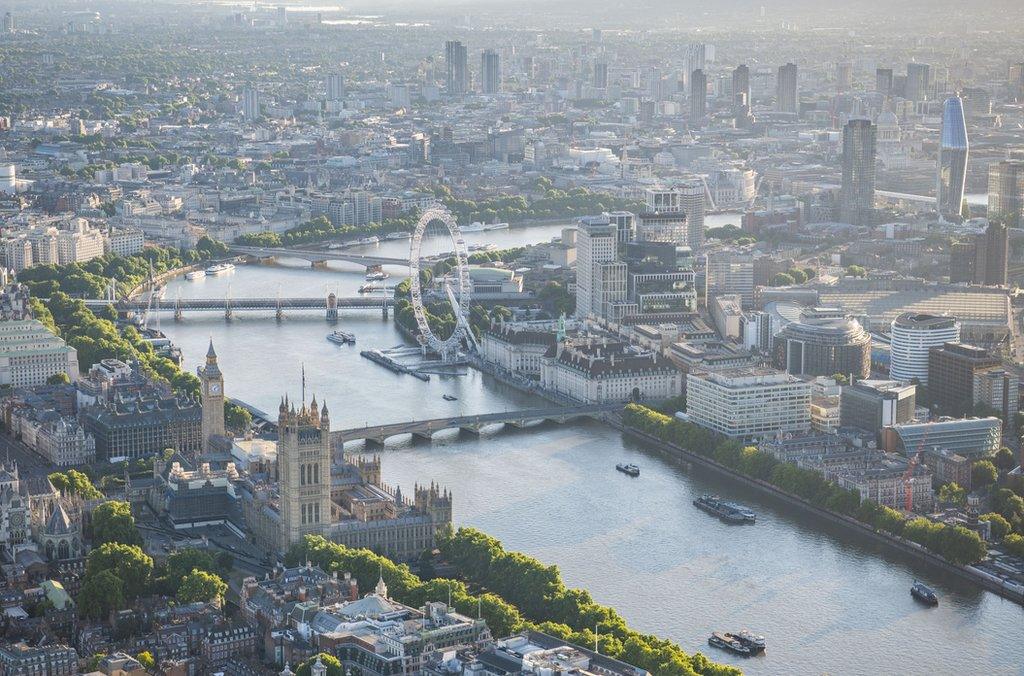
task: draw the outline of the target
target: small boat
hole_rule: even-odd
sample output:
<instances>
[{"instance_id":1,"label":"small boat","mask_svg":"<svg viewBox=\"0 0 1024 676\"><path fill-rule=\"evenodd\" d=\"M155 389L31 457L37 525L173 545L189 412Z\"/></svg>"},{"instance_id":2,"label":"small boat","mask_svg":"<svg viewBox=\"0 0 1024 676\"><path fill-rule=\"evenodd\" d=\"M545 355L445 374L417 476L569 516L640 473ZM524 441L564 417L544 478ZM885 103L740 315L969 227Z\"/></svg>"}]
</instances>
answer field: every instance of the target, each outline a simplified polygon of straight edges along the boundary
<instances>
[{"instance_id":1,"label":"small boat","mask_svg":"<svg viewBox=\"0 0 1024 676\"><path fill-rule=\"evenodd\" d=\"M336 330L327 336L327 340L335 344L341 345L346 344L355 344L356 340L354 334L339 330Z\"/></svg>"},{"instance_id":2,"label":"small boat","mask_svg":"<svg viewBox=\"0 0 1024 676\"><path fill-rule=\"evenodd\" d=\"M745 521L752 523L756 522L756 513L748 507L738 503L730 502L724 502L723 505L733 510L741 515Z\"/></svg>"},{"instance_id":3,"label":"small boat","mask_svg":"<svg viewBox=\"0 0 1024 676\"><path fill-rule=\"evenodd\" d=\"M388 278L389 274L385 272L381 271L377 271L366 274L365 277L366 281L382 281Z\"/></svg>"},{"instance_id":4,"label":"small boat","mask_svg":"<svg viewBox=\"0 0 1024 676\"><path fill-rule=\"evenodd\" d=\"M464 233L482 232L486 229L486 225L484 223L476 221L471 223L467 225L460 226L460 231Z\"/></svg>"},{"instance_id":5,"label":"small boat","mask_svg":"<svg viewBox=\"0 0 1024 676\"><path fill-rule=\"evenodd\" d=\"M412 236L412 234L408 232L394 232L388 233L384 238L388 240L393 240L410 239Z\"/></svg>"},{"instance_id":6,"label":"small boat","mask_svg":"<svg viewBox=\"0 0 1024 676\"><path fill-rule=\"evenodd\" d=\"M221 264L216 264L207 268L205 272L206 275L214 276L233 271L236 267L230 263L219 263Z\"/></svg>"},{"instance_id":7,"label":"small boat","mask_svg":"<svg viewBox=\"0 0 1024 676\"><path fill-rule=\"evenodd\" d=\"M622 463L616 465L617 470L632 477L638 477L640 474L640 470L638 466L631 463L628 464Z\"/></svg>"},{"instance_id":8,"label":"small boat","mask_svg":"<svg viewBox=\"0 0 1024 676\"><path fill-rule=\"evenodd\" d=\"M443 394L442 398L447 401L456 401L459 399L458 398L452 395L448 394Z\"/></svg>"},{"instance_id":9,"label":"small boat","mask_svg":"<svg viewBox=\"0 0 1024 676\"><path fill-rule=\"evenodd\" d=\"M204 278L207 274L205 270L194 270L186 273L185 277L188 281Z\"/></svg>"},{"instance_id":10,"label":"small boat","mask_svg":"<svg viewBox=\"0 0 1024 676\"><path fill-rule=\"evenodd\" d=\"M727 636L731 636L750 648L752 654L764 652L766 648L766 642L765 637L754 633L745 629L737 633L727 634Z\"/></svg>"},{"instance_id":11,"label":"small boat","mask_svg":"<svg viewBox=\"0 0 1024 676\"><path fill-rule=\"evenodd\" d=\"M715 516L728 523L737 523L754 522L756 516L752 511L722 500L717 496L711 495L703 495L693 501L693 504L704 511Z\"/></svg>"},{"instance_id":12,"label":"small boat","mask_svg":"<svg viewBox=\"0 0 1024 676\"><path fill-rule=\"evenodd\" d=\"M384 291L384 290L393 291L394 287L383 284L375 283L371 282L360 286L358 289L358 293L363 294Z\"/></svg>"},{"instance_id":13,"label":"small boat","mask_svg":"<svg viewBox=\"0 0 1024 676\"><path fill-rule=\"evenodd\" d=\"M363 238L357 241L361 245L365 245L378 244L380 240L378 236L371 236Z\"/></svg>"},{"instance_id":14,"label":"small boat","mask_svg":"<svg viewBox=\"0 0 1024 676\"><path fill-rule=\"evenodd\" d=\"M913 597L919 601L928 605L933 606L938 605L938 598L936 593L929 587L915 580L911 588L910 592Z\"/></svg>"},{"instance_id":15,"label":"small boat","mask_svg":"<svg viewBox=\"0 0 1024 676\"><path fill-rule=\"evenodd\" d=\"M708 638L708 645L728 651L738 655L747 656L753 654L751 648L746 645L733 635L726 633L715 632Z\"/></svg>"},{"instance_id":16,"label":"small boat","mask_svg":"<svg viewBox=\"0 0 1024 676\"><path fill-rule=\"evenodd\" d=\"M509 223L506 222L498 223L487 224L483 227L485 231L509 229Z\"/></svg>"}]
</instances>

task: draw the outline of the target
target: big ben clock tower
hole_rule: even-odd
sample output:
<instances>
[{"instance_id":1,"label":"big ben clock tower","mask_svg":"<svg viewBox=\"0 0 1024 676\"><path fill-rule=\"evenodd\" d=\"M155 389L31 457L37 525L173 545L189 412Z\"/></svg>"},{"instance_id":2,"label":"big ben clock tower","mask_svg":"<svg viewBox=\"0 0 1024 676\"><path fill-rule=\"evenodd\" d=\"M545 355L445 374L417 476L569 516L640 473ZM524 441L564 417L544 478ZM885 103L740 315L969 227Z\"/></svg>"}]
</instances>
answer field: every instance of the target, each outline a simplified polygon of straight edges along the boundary
<instances>
[{"instance_id":1,"label":"big ben clock tower","mask_svg":"<svg viewBox=\"0 0 1024 676\"><path fill-rule=\"evenodd\" d=\"M216 353L211 339L206 358L206 364L197 370L201 385L202 427L203 449L204 453L209 451L211 436L216 435L221 436L225 435L223 376L218 365Z\"/></svg>"}]
</instances>

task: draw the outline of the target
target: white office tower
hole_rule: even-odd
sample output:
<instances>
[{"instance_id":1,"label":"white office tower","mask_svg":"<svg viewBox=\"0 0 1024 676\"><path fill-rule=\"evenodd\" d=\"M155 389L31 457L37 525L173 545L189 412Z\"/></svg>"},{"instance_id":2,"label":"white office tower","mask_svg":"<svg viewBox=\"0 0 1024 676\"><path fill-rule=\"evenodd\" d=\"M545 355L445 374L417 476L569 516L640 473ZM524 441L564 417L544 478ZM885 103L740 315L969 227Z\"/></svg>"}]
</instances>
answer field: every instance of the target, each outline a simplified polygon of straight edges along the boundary
<instances>
[{"instance_id":1,"label":"white office tower","mask_svg":"<svg viewBox=\"0 0 1024 676\"><path fill-rule=\"evenodd\" d=\"M930 315L917 313L903 313L893 320L891 327L890 366L890 379L907 382L915 380L923 385L928 385L929 350L933 347L940 347L946 343L959 343L961 325L955 317Z\"/></svg>"},{"instance_id":2,"label":"white office tower","mask_svg":"<svg viewBox=\"0 0 1024 676\"><path fill-rule=\"evenodd\" d=\"M687 243L688 237L687 219L683 210L681 193L674 188L647 189L645 193L646 208L637 218L636 238L640 241L659 242L682 244Z\"/></svg>"},{"instance_id":3,"label":"white office tower","mask_svg":"<svg viewBox=\"0 0 1024 676\"><path fill-rule=\"evenodd\" d=\"M576 268L577 272L576 295L577 301L576 316L584 319L589 315L602 316L605 304L610 301L609 290L613 288L616 282L616 271L612 269L604 270L603 266L616 264L617 256L617 228L606 220L595 223L582 218L577 233L577 255ZM621 298L625 299L625 271L622 275L623 294Z\"/></svg>"},{"instance_id":4,"label":"white office tower","mask_svg":"<svg viewBox=\"0 0 1024 676\"><path fill-rule=\"evenodd\" d=\"M682 181L677 185L677 189L680 193L681 204L687 220L687 244L696 252L704 247L706 188L703 180L699 178L690 178Z\"/></svg>"},{"instance_id":5,"label":"white office tower","mask_svg":"<svg viewBox=\"0 0 1024 676\"><path fill-rule=\"evenodd\" d=\"M668 242L688 245L694 252L704 247L704 238L705 187L703 181L697 178L683 180L669 188L648 189L645 194L647 210L637 217L636 238L640 241Z\"/></svg>"},{"instance_id":6,"label":"white office tower","mask_svg":"<svg viewBox=\"0 0 1024 676\"><path fill-rule=\"evenodd\" d=\"M16 192L16 186L17 182L16 175L16 167L12 164L0 164L0 192L7 194L12 194Z\"/></svg>"}]
</instances>

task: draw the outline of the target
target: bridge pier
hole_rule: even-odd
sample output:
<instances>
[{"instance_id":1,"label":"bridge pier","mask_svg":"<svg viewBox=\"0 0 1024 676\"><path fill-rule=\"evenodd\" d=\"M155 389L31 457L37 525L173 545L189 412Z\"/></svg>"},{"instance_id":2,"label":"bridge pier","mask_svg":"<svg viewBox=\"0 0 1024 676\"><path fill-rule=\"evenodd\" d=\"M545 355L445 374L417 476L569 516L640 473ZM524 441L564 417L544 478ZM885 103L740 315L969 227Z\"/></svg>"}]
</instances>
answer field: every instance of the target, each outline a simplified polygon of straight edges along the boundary
<instances>
[{"instance_id":1,"label":"bridge pier","mask_svg":"<svg viewBox=\"0 0 1024 676\"><path fill-rule=\"evenodd\" d=\"M275 312L275 316L277 321L281 321L284 317L284 313L282 308L278 307Z\"/></svg>"},{"instance_id":2,"label":"bridge pier","mask_svg":"<svg viewBox=\"0 0 1024 676\"><path fill-rule=\"evenodd\" d=\"M232 310L230 304L226 304L225 307L224 314L224 318L228 321L232 319Z\"/></svg>"},{"instance_id":3,"label":"bridge pier","mask_svg":"<svg viewBox=\"0 0 1024 676\"><path fill-rule=\"evenodd\" d=\"M412 432L412 436L415 441L417 439L428 442L432 440L433 431L428 429L425 430Z\"/></svg>"},{"instance_id":4,"label":"bridge pier","mask_svg":"<svg viewBox=\"0 0 1024 676\"><path fill-rule=\"evenodd\" d=\"M364 440L366 447L373 448L383 448L385 445L386 437L366 437Z\"/></svg>"},{"instance_id":5,"label":"bridge pier","mask_svg":"<svg viewBox=\"0 0 1024 676\"><path fill-rule=\"evenodd\" d=\"M481 425L475 424L469 424L458 427L460 434L464 433L465 434L476 436L480 436L481 432Z\"/></svg>"},{"instance_id":6,"label":"bridge pier","mask_svg":"<svg viewBox=\"0 0 1024 676\"><path fill-rule=\"evenodd\" d=\"M311 267L315 269L326 268L327 260L319 260L317 261L311 261Z\"/></svg>"},{"instance_id":7,"label":"bridge pier","mask_svg":"<svg viewBox=\"0 0 1024 676\"><path fill-rule=\"evenodd\" d=\"M389 316L388 305L384 302L382 305L382 317L384 321L388 320Z\"/></svg>"}]
</instances>

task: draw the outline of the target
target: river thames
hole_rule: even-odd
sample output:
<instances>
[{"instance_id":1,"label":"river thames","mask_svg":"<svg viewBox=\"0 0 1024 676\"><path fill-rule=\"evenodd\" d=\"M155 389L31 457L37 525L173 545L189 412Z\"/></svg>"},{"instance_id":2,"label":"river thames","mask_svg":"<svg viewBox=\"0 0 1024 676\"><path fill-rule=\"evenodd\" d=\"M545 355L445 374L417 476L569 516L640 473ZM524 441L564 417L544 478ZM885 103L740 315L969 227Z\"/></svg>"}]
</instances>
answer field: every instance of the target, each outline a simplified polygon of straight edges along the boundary
<instances>
[{"instance_id":1,"label":"river thames","mask_svg":"<svg viewBox=\"0 0 1024 676\"><path fill-rule=\"evenodd\" d=\"M587 588L597 601L614 607L637 629L675 640L688 652L700 650L715 660L735 664L751 674L1024 674L1024 608L814 516L694 467L690 469L628 440L608 427L592 422L517 431L495 431L474 439L445 431L427 445L399 437L390 441L382 453L384 481L410 493L414 482L437 481L453 490L455 524L475 526L502 540L507 547L558 565L568 585ZM334 428L538 406L544 403L471 370L465 376L433 377L429 382L394 374L359 356L360 349L393 347L405 341L377 310L343 314L337 327L357 334L357 346L335 346L324 339L333 328L318 313L292 313L282 320L240 312L228 323L217 313L187 315L178 323L165 313L160 326L182 349L188 370L199 365L211 337L218 352L228 394L273 413L282 395L300 396L300 369L305 366L308 391L327 403ZM165 298L272 296L354 295L363 278L362 268L340 264L314 270L299 261L278 266L240 266L231 274L194 281L176 280L169 284ZM711 491L748 504L759 513L756 526L728 526L691 506L692 499ZM766 634L767 654L749 659L731 657L706 645L710 631L743 629ZM468 244L491 242L501 246L548 240L560 230L554 226L466 235ZM931 609L913 602L908 591L915 577L938 589L942 602ZM408 241L374 246L381 255L407 256ZM635 480L615 471L614 464L625 461L640 464L643 474ZM450 250L449 242L435 238L424 245L434 251ZM714 216L708 226L737 221L735 216Z\"/></svg>"}]
</instances>

